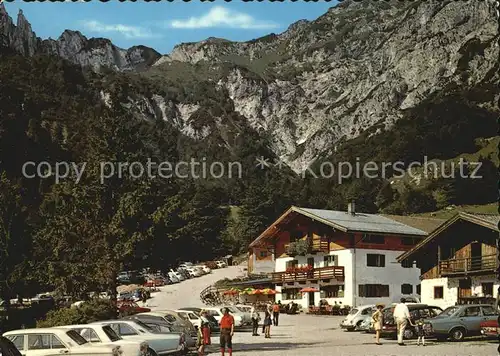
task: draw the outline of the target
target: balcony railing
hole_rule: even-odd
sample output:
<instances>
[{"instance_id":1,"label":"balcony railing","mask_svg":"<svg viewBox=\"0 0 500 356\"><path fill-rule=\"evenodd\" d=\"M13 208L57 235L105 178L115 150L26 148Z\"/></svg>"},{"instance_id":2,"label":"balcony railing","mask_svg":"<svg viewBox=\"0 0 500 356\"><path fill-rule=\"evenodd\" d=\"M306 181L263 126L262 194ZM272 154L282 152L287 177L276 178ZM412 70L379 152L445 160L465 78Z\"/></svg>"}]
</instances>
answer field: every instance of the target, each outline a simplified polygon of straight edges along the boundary
<instances>
[{"instance_id":1,"label":"balcony railing","mask_svg":"<svg viewBox=\"0 0 500 356\"><path fill-rule=\"evenodd\" d=\"M328 240L324 239L313 239L311 245L311 252L321 252L328 253L330 244L329 244Z\"/></svg>"},{"instance_id":2,"label":"balcony railing","mask_svg":"<svg viewBox=\"0 0 500 356\"><path fill-rule=\"evenodd\" d=\"M272 273L272 281L275 283L291 282L300 281L314 280L335 279L338 281L344 281L344 266L327 266L329 267L314 268L310 271L302 272L276 272Z\"/></svg>"},{"instance_id":3,"label":"balcony railing","mask_svg":"<svg viewBox=\"0 0 500 356\"><path fill-rule=\"evenodd\" d=\"M312 240L301 240L304 241L308 241L308 245L307 254L316 253L328 253L330 250L330 245L328 240L326 239L316 239ZM293 244L293 242L284 245L285 251L289 252L289 247Z\"/></svg>"},{"instance_id":4,"label":"balcony railing","mask_svg":"<svg viewBox=\"0 0 500 356\"><path fill-rule=\"evenodd\" d=\"M444 276L448 275L471 274L485 272L494 272L497 267L497 259L496 255L487 255L485 256L481 256L468 258L456 259L451 259L445 260L440 262L439 266L440 274Z\"/></svg>"}]
</instances>

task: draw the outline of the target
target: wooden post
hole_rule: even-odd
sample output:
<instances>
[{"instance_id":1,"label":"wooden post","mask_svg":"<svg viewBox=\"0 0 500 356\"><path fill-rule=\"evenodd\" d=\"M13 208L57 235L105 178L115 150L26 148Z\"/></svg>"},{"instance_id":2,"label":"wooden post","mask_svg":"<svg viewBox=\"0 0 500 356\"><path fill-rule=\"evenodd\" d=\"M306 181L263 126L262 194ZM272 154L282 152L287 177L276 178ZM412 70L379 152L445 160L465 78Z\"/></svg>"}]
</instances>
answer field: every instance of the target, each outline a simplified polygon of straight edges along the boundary
<instances>
[{"instance_id":1,"label":"wooden post","mask_svg":"<svg viewBox=\"0 0 500 356\"><path fill-rule=\"evenodd\" d=\"M440 263L441 259L441 248L439 244L438 243L437 250L437 257L438 265L437 263L438 269L438 276L441 277L441 267Z\"/></svg>"}]
</instances>

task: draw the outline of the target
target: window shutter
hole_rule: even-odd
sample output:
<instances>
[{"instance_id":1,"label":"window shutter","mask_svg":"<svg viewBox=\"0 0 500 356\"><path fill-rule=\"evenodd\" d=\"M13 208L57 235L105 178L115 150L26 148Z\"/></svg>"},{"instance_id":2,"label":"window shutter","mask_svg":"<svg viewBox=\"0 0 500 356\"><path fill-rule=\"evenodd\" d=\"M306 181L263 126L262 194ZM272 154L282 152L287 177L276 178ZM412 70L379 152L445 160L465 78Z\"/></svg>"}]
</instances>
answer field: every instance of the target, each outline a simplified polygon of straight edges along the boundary
<instances>
[{"instance_id":1,"label":"window shutter","mask_svg":"<svg viewBox=\"0 0 500 356\"><path fill-rule=\"evenodd\" d=\"M359 297L365 297L365 285L359 285Z\"/></svg>"}]
</instances>

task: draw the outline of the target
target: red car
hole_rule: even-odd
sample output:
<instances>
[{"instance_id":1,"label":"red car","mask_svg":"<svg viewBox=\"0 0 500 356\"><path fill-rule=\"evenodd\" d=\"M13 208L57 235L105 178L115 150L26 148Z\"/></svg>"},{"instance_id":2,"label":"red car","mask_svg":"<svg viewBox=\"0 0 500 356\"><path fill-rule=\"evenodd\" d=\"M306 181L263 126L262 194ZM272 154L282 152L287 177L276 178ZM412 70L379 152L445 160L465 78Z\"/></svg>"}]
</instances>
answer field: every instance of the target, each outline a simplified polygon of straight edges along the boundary
<instances>
[{"instance_id":1,"label":"red car","mask_svg":"<svg viewBox=\"0 0 500 356\"><path fill-rule=\"evenodd\" d=\"M500 330L499 325L497 320L491 320L487 321L480 322L481 334L487 337L498 337Z\"/></svg>"},{"instance_id":2,"label":"red car","mask_svg":"<svg viewBox=\"0 0 500 356\"><path fill-rule=\"evenodd\" d=\"M120 301L116 303L120 314L132 315L140 313L149 312L152 310L148 308L140 307L136 302L132 301Z\"/></svg>"}]
</instances>

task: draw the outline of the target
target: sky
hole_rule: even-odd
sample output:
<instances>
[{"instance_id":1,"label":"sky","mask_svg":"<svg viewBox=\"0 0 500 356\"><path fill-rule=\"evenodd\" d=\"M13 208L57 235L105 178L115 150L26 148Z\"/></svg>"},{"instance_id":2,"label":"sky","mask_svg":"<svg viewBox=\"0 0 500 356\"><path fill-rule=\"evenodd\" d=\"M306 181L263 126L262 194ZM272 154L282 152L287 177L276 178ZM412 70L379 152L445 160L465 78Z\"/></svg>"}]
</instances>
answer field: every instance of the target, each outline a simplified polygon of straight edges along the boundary
<instances>
[{"instance_id":1,"label":"sky","mask_svg":"<svg viewBox=\"0 0 500 356\"><path fill-rule=\"evenodd\" d=\"M53 3L49 2L20 2L5 3L5 7L15 23L19 9L22 9L25 16L31 24L38 37L45 39L50 37L56 39L65 29L78 30L88 37L102 37L111 39L116 46L127 48L136 45L144 45L153 48L163 54L169 53L176 44L187 42L196 42L211 37L224 38L235 41L246 41L272 33L284 32L293 23L302 19L313 20L325 13L329 8L336 5L336 1L315 3L302 1L281 3L268 1L247 3L238 1L229 2L218 0L211 2L202 2L194 0L190 2L177 1L173 2L163 1L159 3L131 2L122 3L115 0L105 3L95 0L87 3L82 1Z\"/></svg>"}]
</instances>

